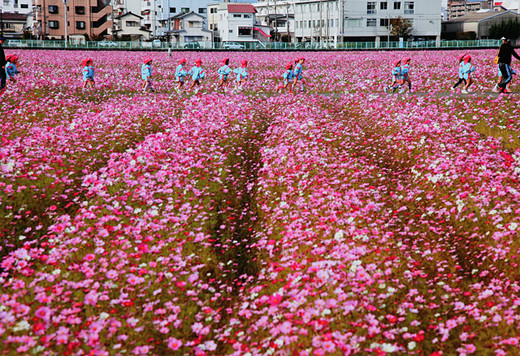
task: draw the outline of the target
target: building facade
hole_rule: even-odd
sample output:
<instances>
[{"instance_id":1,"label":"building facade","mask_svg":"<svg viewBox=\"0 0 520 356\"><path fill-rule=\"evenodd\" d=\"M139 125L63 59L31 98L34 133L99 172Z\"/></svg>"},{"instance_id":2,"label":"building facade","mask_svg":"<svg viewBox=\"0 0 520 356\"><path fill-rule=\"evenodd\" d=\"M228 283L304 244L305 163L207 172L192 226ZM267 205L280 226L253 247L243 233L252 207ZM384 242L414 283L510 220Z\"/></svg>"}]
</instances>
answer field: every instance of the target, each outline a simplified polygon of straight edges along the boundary
<instances>
[{"instance_id":1,"label":"building facade","mask_svg":"<svg viewBox=\"0 0 520 356\"><path fill-rule=\"evenodd\" d=\"M61 39L65 39L65 32L70 38L87 36L90 38L103 37L109 34L112 29L112 6L107 5L103 0L69 0L66 4L61 0L34 0L34 15L33 32L38 38ZM65 12L67 16L67 21L65 21Z\"/></svg>"},{"instance_id":2,"label":"building facade","mask_svg":"<svg viewBox=\"0 0 520 356\"><path fill-rule=\"evenodd\" d=\"M471 13L483 10L488 10L493 9L493 0L449 0L447 8L447 20L449 20Z\"/></svg>"},{"instance_id":3,"label":"building facade","mask_svg":"<svg viewBox=\"0 0 520 356\"><path fill-rule=\"evenodd\" d=\"M265 42L270 39L269 28L256 21L256 10L253 5L245 3L220 3L218 9L217 8L219 37L222 42Z\"/></svg>"},{"instance_id":4,"label":"building facade","mask_svg":"<svg viewBox=\"0 0 520 356\"><path fill-rule=\"evenodd\" d=\"M259 17L275 20L263 21L265 23L270 23L271 28L275 27L277 32L289 34L294 42L323 42L327 43L351 41L365 41L378 42L391 39L391 20L400 17L411 20L413 27L412 36L416 38L439 40L441 29L441 0L410 0L406 1L386 0L369 1L347 0L302 0L273 2L272 0L261 0L254 6L259 8ZM285 16L286 20L281 27L279 22L283 20Z\"/></svg>"},{"instance_id":5,"label":"building facade","mask_svg":"<svg viewBox=\"0 0 520 356\"><path fill-rule=\"evenodd\" d=\"M114 18L114 36L122 39L135 41L136 40L148 40L150 37L150 31L145 28L142 24L143 18L140 16L131 12L128 12Z\"/></svg>"}]
</instances>

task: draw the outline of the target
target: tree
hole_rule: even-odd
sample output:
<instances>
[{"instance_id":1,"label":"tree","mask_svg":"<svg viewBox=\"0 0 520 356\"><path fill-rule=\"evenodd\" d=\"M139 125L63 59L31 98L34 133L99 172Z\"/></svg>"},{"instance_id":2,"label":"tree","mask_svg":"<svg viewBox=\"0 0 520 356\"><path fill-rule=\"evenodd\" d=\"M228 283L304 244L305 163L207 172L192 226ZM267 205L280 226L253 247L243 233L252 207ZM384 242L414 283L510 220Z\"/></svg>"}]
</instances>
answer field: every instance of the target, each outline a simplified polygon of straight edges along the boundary
<instances>
[{"instance_id":1,"label":"tree","mask_svg":"<svg viewBox=\"0 0 520 356\"><path fill-rule=\"evenodd\" d=\"M499 23L492 25L489 29L489 37L494 39L498 39L502 37L505 37L509 39L515 39L520 37L520 23L516 17L515 20L510 19L507 21L503 21Z\"/></svg>"},{"instance_id":2,"label":"tree","mask_svg":"<svg viewBox=\"0 0 520 356\"><path fill-rule=\"evenodd\" d=\"M410 19L406 19L399 16L400 17L396 18L390 20L391 28L390 34L393 36L397 37L401 37L405 39L409 37L410 37L411 34L413 30L413 24L411 20Z\"/></svg>"}]
</instances>

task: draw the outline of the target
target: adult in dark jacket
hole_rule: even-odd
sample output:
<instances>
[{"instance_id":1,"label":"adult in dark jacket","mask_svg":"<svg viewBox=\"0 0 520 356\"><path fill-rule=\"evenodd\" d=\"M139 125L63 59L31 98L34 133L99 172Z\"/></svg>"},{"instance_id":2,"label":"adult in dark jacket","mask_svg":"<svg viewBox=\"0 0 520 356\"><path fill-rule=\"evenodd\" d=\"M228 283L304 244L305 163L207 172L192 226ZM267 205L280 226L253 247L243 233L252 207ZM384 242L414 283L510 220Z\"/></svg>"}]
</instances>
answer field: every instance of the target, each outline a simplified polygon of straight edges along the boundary
<instances>
[{"instance_id":1,"label":"adult in dark jacket","mask_svg":"<svg viewBox=\"0 0 520 356\"><path fill-rule=\"evenodd\" d=\"M512 56L513 56L520 61L520 57L515 51L506 38L502 37L502 43L500 46L498 54L498 61L499 69L501 73L502 77L502 81L498 84L499 92L503 93L508 91L506 91L507 84L512 80L511 66Z\"/></svg>"},{"instance_id":2,"label":"adult in dark jacket","mask_svg":"<svg viewBox=\"0 0 520 356\"><path fill-rule=\"evenodd\" d=\"M4 43L5 39L4 37L0 35L0 92L4 90L6 86L6 73L5 68L7 63L6 60L4 50L2 46L3 42Z\"/></svg>"}]
</instances>

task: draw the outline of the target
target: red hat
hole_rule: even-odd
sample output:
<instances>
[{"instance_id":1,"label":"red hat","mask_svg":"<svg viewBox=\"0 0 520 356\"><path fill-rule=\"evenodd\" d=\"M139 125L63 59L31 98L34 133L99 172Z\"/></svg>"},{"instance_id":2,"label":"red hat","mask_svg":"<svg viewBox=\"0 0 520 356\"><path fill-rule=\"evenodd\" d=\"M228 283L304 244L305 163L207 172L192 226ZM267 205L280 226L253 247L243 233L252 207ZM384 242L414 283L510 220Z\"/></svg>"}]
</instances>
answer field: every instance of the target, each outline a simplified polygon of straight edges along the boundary
<instances>
[{"instance_id":1,"label":"red hat","mask_svg":"<svg viewBox=\"0 0 520 356\"><path fill-rule=\"evenodd\" d=\"M458 56L458 60L459 62L462 61L467 54L462 54Z\"/></svg>"},{"instance_id":2,"label":"red hat","mask_svg":"<svg viewBox=\"0 0 520 356\"><path fill-rule=\"evenodd\" d=\"M470 61L471 61L471 56L468 54L466 54L463 58L464 62L467 63Z\"/></svg>"},{"instance_id":3,"label":"red hat","mask_svg":"<svg viewBox=\"0 0 520 356\"><path fill-rule=\"evenodd\" d=\"M90 58L85 58L82 62L82 66L84 66L88 65L89 62L92 63L92 59Z\"/></svg>"},{"instance_id":4,"label":"red hat","mask_svg":"<svg viewBox=\"0 0 520 356\"><path fill-rule=\"evenodd\" d=\"M408 57L406 57L401 61L406 64L406 62L410 61L412 59Z\"/></svg>"},{"instance_id":5,"label":"red hat","mask_svg":"<svg viewBox=\"0 0 520 356\"><path fill-rule=\"evenodd\" d=\"M203 61L199 58L198 57L195 61L195 63L201 64L202 62Z\"/></svg>"},{"instance_id":6,"label":"red hat","mask_svg":"<svg viewBox=\"0 0 520 356\"><path fill-rule=\"evenodd\" d=\"M11 55L7 55L5 58L7 62L11 62L10 61L13 56Z\"/></svg>"},{"instance_id":7,"label":"red hat","mask_svg":"<svg viewBox=\"0 0 520 356\"><path fill-rule=\"evenodd\" d=\"M180 59L178 63L181 64L186 63L187 62L186 58L181 58L183 59Z\"/></svg>"},{"instance_id":8,"label":"red hat","mask_svg":"<svg viewBox=\"0 0 520 356\"><path fill-rule=\"evenodd\" d=\"M12 63L18 60L19 57L15 55L11 55L10 57L9 55L9 59L6 59Z\"/></svg>"},{"instance_id":9,"label":"red hat","mask_svg":"<svg viewBox=\"0 0 520 356\"><path fill-rule=\"evenodd\" d=\"M306 59L302 56L301 56L297 58L296 61L297 62L301 60L305 60Z\"/></svg>"},{"instance_id":10,"label":"red hat","mask_svg":"<svg viewBox=\"0 0 520 356\"><path fill-rule=\"evenodd\" d=\"M293 66L292 62L288 62L290 63L287 63L286 68L288 70L290 70Z\"/></svg>"},{"instance_id":11,"label":"red hat","mask_svg":"<svg viewBox=\"0 0 520 356\"><path fill-rule=\"evenodd\" d=\"M152 62L152 58L150 57L145 57L143 61L145 63L143 64L147 64L151 62Z\"/></svg>"},{"instance_id":12,"label":"red hat","mask_svg":"<svg viewBox=\"0 0 520 356\"><path fill-rule=\"evenodd\" d=\"M242 60L241 63L242 68L245 68L247 66L248 62L247 60Z\"/></svg>"},{"instance_id":13,"label":"red hat","mask_svg":"<svg viewBox=\"0 0 520 356\"><path fill-rule=\"evenodd\" d=\"M221 61L223 64L227 64L229 62L229 58L227 57L225 58Z\"/></svg>"},{"instance_id":14,"label":"red hat","mask_svg":"<svg viewBox=\"0 0 520 356\"><path fill-rule=\"evenodd\" d=\"M395 60L393 64L394 66L394 67L401 63L401 60Z\"/></svg>"}]
</instances>

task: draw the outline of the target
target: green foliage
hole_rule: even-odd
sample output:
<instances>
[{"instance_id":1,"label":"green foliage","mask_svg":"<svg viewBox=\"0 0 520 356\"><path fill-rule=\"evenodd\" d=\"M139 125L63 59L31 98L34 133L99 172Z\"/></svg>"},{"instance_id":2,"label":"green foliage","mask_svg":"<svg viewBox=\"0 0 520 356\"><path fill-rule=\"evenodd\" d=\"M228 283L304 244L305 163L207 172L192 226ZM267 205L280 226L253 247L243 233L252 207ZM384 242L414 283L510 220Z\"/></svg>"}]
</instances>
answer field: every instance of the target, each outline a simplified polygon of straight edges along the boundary
<instances>
[{"instance_id":1,"label":"green foliage","mask_svg":"<svg viewBox=\"0 0 520 356\"><path fill-rule=\"evenodd\" d=\"M502 37L505 37L509 39L515 39L520 37L520 23L517 18L514 20L510 19L507 21L503 21L497 24L492 25L489 29L489 37L494 39L498 39Z\"/></svg>"},{"instance_id":2,"label":"green foliage","mask_svg":"<svg viewBox=\"0 0 520 356\"><path fill-rule=\"evenodd\" d=\"M393 36L397 37L401 37L405 39L411 36L413 29L413 24L411 20L410 19L406 19L400 16L398 17L390 20L391 27L390 34Z\"/></svg>"}]
</instances>

